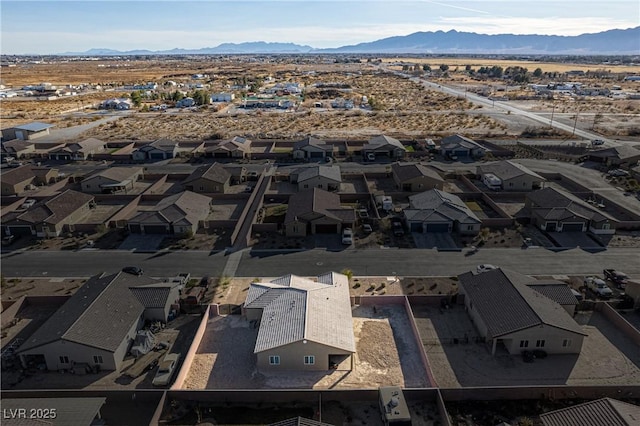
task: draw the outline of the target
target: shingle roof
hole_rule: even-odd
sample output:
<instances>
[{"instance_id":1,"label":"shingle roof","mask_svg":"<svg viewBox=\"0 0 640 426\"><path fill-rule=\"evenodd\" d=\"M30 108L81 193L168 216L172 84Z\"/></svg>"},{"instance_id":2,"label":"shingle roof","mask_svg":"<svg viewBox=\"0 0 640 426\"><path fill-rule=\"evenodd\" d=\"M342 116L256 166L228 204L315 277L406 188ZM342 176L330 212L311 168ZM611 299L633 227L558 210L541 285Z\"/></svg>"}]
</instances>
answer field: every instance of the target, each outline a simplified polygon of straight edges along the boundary
<instances>
[{"instance_id":1,"label":"shingle roof","mask_svg":"<svg viewBox=\"0 0 640 426\"><path fill-rule=\"evenodd\" d=\"M222 151L231 152L237 150L247 153L251 153L251 140L236 136L230 140L226 140L220 141L214 145L205 148L205 152L211 152Z\"/></svg>"},{"instance_id":2,"label":"shingle roof","mask_svg":"<svg viewBox=\"0 0 640 426\"><path fill-rule=\"evenodd\" d=\"M526 197L532 202L532 208L542 217L548 219L559 220L575 216L598 222L605 220L618 221L607 213L593 208L587 203L570 193L550 187L528 193Z\"/></svg>"},{"instance_id":3,"label":"shingle roof","mask_svg":"<svg viewBox=\"0 0 640 426\"><path fill-rule=\"evenodd\" d=\"M130 219L129 222L136 223L144 223L148 224L157 223L190 224L196 224L207 217L210 212L210 206L211 198L206 196L189 191L184 192L172 195L161 200L153 209L140 212Z\"/></svg>"},{"instance_id":4,"label":"shingle roof","mask_svg":"<svg viewBox=\"0 0 640 426\"><path fill-rule=\"evenodd\" d=\"M578 301L567 284L562 282L540 281L534 281L536 282L527 283L526 285L538 292L544 295L550 299L561 305L577 305Z\"/></svg>"},{"instance_id":5,"label":"shingle roof","mask_svg":"<svg viewBox=\"0 0 640 426\"><path fill-rule=\"evenodd\" d=\"M332 180L336 182L342 182L341 173L340 167L336 165L330 166L315 166L302 168L297 170L298 178L298 182L302 182L309 179L320 176Z\"/></svg>"},{"instance_id":6,"label":"shingle roof","mask_svg":"<svg viewBox=\"0 0 640 426\"><path fill-rule=\"evenodd\" d=\"M143 306L131 292L128 287L137 287L157 283L153 279L143 276L136 276L121 272L106 276L102 275L92 277L19 348L19 353L61 339L113 352L118 348L133 325L138 321L144 310Z\"/></svg>"},{"instance_id":7,"label":"shingle roof","mask_svg":"<svg viewBox=\"0 0 640 426\"><path fill-rule=\"evenodd\" d=\"M2 398L2 411L6 413L10 410L25 409L28 417L31 410L48 410L55 409L55 418L48 420L41 419L19 418L20 416L11 419L9 415L3 416L2 424L5 426L57 425L64 426L91 426L101 407L106 403L106 398L102 397L71 397L67 398Z\"/></svg>"},{"instance_id":8,"label":"shingle roof","mask_svg":"<svg viewBox=\"0 0 640 426\"><path fill-rule=\"evenodd\" d=\"M456 134L442 139L441 144L441 149L447 150L451 150L460 147L473 150L479 148L486 151L486 149L480 145L475 141L462 135Z\"/></svg>"},{"instance_id":9,"label":"shingle roof","mask_svg":"<svg viewBox=\"0 0 640 426\"><path fill-rule=\"evenodd\" d=\"M409 197L410 207L404 211L406 218L410 220L428 220L435 219L439 221L448 220L463 223L481 223L480 219L473 212L458 196L437 189L433 189Z\"/></svg>"},{"instance_id":10,"label":"shingle roof","mask_svg":"<svg viewBox=\"0 0 640 426\"><path fill-rule=\"evenodd\" d=\"M295 142L293 148L295 150L300 150L308 146L313 146L313 147L327 151L333 151L333 145L327 145L324 141L314 137L308 137L300 141Z\"/></svg>"},{"instance_id":11,"label":"shingle roof","mask_svg":"<svg viewBox=\"0 0 640 426\"><path fill-rule=\"evenodd\" d=\"M158 286L150 285L152 286L132 287L130 290L140 303L146 308L164 308L172 286L167 285L163 286Z\"/></svg>"},{"instance_id":12,"label":"shingle roof","mask_svg":"<svg viewBox=\"0 0 640 426\"><path fill-rule=\"evenodd\" d=\"M381 148L385 146L393 146L394 148L398 148L406 151L406 149L402 143L397 139L384 135L380 135L369 139L368 143L363 146L363 150L373 150Z\"/></svg>"},{"instance_id":13,"label":"shingle roof","mask_svg":"<svg viewBox=\"0 0 640 426\"><path fill-rule=\"evenodd\" d=\"M544 426L635 426L640 424L640 407L611 398L600 399L546 413L540 415L540 419Z\"/></svg>"},{"instance_id":14,"label":"shingle roof","mask_svg":"<svg viewBox=\"0 0 640 426\"><path fill-rule=\"evenodd\" d=\"M585 334L582 329L561 306L547 297L526 285L531 282L536 282L533 278L511 271L499 269L476 274L469 272L459 276L460 285L473 304L487 328L487 338L494 338L521 330L544 324L579 334Z\"/></svg>"},{"instance_id":15,"label":"shingle roof","mask_svg":"<svg viewBox=\"0 0 640 426\"><path fill-rule=\"evenodd\" d=\"M209 166L203 166L199 167L188 177L182 182L185 184L201 178L212 181L218 183L223 184L229 180L232 174L224 168L220 163L214 163Z\"/></svg>"},{"instance_id":16,"label":"shingle roof","mask_svg":"<svg viewBox=\"0 0 640 426\"><path fill-rule=\"evenodd\" d=\"M349 296L348 279L345 275L333 273L320 275L316 281L292 275L281 277L266 283L258 282L251 284L245 303L247 309L257 308L263 310L254 353L260 352L303 340L307 340L347 351L355 352L355 345Z\"/></svg>"},{"instance_id":17,"label":"shingle roof","mask_svg":"<svg viewBox=\"0 0 640 426\"><path fill-rule=\"evenodd\" d=\"M66 191L42 203L38 203L33 207L17 217L19 220L34 224L44 222L52 224L56 224L62 222L79 209L94 199L94 197L90 195L71 190Z\"/></svg>"},{"instance_id":18,"label":"shingle roof","mask_svg":"<svg viewBox=\"0 0 640 426\"><path fill-rule=\"evenodd\" d=\"M88 180L99 176L118 182L123 182L132 180L136 175L142 174L142 167L110 167L103 170L96 172L83 180Z\"/></svg>"},{"instance_id":19,"label":"shingle roof","mask_svg":"<svg viewBox=\"0 0 640 426\"><path fill-rule=\"evenodd\" d=\"M616 158L621 160L635 157L640 156L640 150L632 146L625 145L618 146L590 152L589 155L601 158Z\"/></svg>"},{"instance_id":20,"label":"shingle roof","mask_svg":"<svg viewBox=\"0 0 640 426\"><path fill-rule=\"evenodd\" d=\"M477 166L478 174L485 174L489 173L494 175L503 180L509 180L524 175L528 175L545 182L546 179L520 164L507 160L488 163Z\"/></svg>"},{"instance_id":21,"label":"shingle roof","mask_svg":"<svg viewBox=\"0 0 640 426\"><path fill-rule=\"evenodd\" d=\"M34 132L45 130L49 128L54 127L54 125L46 123L40 122L34 122L26 124L13 127L16 129L29 131Z\"/></svg>"},{"instance_id":22,"label":"shingle roof","mask_svg":"<svg viewBox=\"0 0 640 426\"><path fill-rule=\"evenodd\" d=\"M424 176L428 177L432 179L441 182L445 182L442 178L434 169L430 168L418 163L394 163L392 166L392 171L398 178L402 182Z\"/></svg>"},{"instance_id":23,"label":"shingle roof","mask_svg":"<svg viewBox=\"0 0 640 426\"><path fill-rule=\"evenodd\" d=\"M98 148L104 147L107 143L103 141L95 138L89 138L82 141L75 143L70 144L60 149L53 151L54 152L63 151L72 152L87 151L91 151Z\"/></svg>"},{"instance_id":24,"label":"shingle roof","mask_svg":"<svg viewBox=\"0 0 640 426\"><path fill-rule=\"evenodd\" d=\"M317 188L301 191L290 196L284 222L285 224L293 222L298 218L313 213L321 214L332 218L341 221L352 216L355 220L355 211L352 209L341 209L340 200L339 195ZM343 214L342 211L348 212Z\"/></svg>"},{"instance_id":25,"label":"shingle roof","mask_svg":"<svg viewBox=\"0 0 640 426\"><path fill-rule=\"evenodd\" d=\"M34 179L36 174L33 171L33 167L29 165L25 165L13 169L9 169L5 172L1 174L1 180L6 183L13 185Z\"/></svg>"}]
</instances>

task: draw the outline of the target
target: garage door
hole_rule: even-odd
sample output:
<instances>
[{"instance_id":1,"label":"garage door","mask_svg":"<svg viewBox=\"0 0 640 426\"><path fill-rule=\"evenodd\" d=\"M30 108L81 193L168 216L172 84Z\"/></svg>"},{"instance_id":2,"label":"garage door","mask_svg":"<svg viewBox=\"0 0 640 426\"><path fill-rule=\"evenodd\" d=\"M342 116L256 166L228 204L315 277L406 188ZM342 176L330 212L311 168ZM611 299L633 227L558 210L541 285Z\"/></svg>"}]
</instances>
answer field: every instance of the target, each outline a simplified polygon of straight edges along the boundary
<instances>
[{"instance_id":1,"label":"garage door","mask_svg":"<svg viewBox=\"0 0 640 426\"><path fill-rule=\"evenodd\" d=\"M161 225L147 225L149 226L144 226L144 232L147 234L164 234L168 233L167 229L165 226Z\"/></svg>"},{"instance_id":2,"label":"garage door","mask_svg":"<svg viewBox=\"0 0 640 426\"><path fill-rule=\"evenodd\" d=\"M581 232L583 227L583 224L579 223L578 224L574 223L568 224L570 223L564 223L562 227L562 232Z\"/></svg>"},{"instance_id":3,"label":"garage door","mask_svg":"<svg viewBox=\"0 0 640 426\"><path fill-rule=\"evenodd\" d=\"M141 226L138 224L129 224L129 229L131 233L141 233Z\"/></svg>"},{"instance_id":4,"label":"garage door","mask_svg":"<svg viewBox=\"0 0 640 426\"><path fill-rule=\"evenodd\" d=\"M333 224L319 224L315 227L317 235L318 234L330 234L337 233L337 225Z\"/></svg>"},{"instance_id":5,"label":"garage door","mask_svg":"<svg viewBox=\"0 0 640 426\"><path fill-rule=\"evenodd\" d=\"M31 227L27 226L11 226L7 228L10 230L11 235L19 235L23 236L28 235L32 235L32 231Z\"/></svg>"},{"instance_id":6,"label":"garage door","mask_svg":"<svg viewBox=\"0 0 640 426\"><path fill-rule=\"evenodd\" d=\"M313 158L320 158L324 156L324 153L322 152L310 152L310 157Z\"/></svg>"},{"instance_id":7,"label":"garage door","mask_svg":"<svg viewBox=\"0 0 640 426\"><path fill-rule=\"evenodd\" d=\"M151 159L164 159L164 154L162 153L151 153L150 156Z\"/></svg>"},{"instance_id":8,"label":"garage door","mask_svg":"<svg viewBox=\"0 0 640 426\"><path fill-rule=\"evenodd\" d=\"M410 227L411 232L423 232L423 224L421 223L412 223L411 222Z\"/></svg>"},{"instance_id":9,"label":"garage door","mask_svg":"<svg viewBox=\"0 0 640 426\"><path fill-rule=\"evenodd\" d=\"M440 223L432 224L434 223L430 224L426 224L426 232L449 232L449 224L447 223Z\"/></svg>"}]
</instances>

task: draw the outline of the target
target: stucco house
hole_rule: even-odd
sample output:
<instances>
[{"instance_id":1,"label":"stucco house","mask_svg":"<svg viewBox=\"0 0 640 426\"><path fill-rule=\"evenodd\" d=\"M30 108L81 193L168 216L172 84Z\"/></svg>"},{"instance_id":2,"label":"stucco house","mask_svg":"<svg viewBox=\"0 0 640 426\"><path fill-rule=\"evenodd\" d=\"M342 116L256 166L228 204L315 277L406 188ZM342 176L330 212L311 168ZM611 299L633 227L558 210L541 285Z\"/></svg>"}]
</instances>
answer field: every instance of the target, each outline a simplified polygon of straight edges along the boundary
<instances>
[{"instance_id":1,"label":"stucco house","mask_svg":"<svg viewBox=\"0 0 640 426\"><path fill-rule=\"evenodd\" d=\"M487 150L472 139L457 134L442 139L440 147L442 155L447 158L480 158L484 156Z\"/></svg>"},{"instance_id":2,"label":"stucco house","mask_svg":"<svg viewBox=\"0 0 640 426\"><path fill-rule=\"evenodd\" d=\"M442 190L444 185L444 179L433 169L418 163L404 163L396 162L391 166L392 170L392 175L397 188L402 191L409 192L419 192L431 189L437 189Z\"/></svg>"},{"instance_id":3,"label":"stucco house","mask_svg":"<svg viewBox=\"0 0 640 426\"><path fill-rule=\"evenodd\" d=\"M210 203L212 198L189 191L185 191L181 193L172 195L163 199L155 206L148 210L141 210L134 216L128 220L128 228L131 233L154 234L187 234L191 233L195 234L199 228L201 223L206 220L211 210Z\"/></svg>"},{"instance_id":4,"label":"stucco house","mask_svg":"<svg viewBox=\"0 0 640 426\"><path fill-rule=\"evenodd\" d=\"M544 413L539 416L543 426L611 426L615 425L624 426L633 426L638 424L640 420L640 407L632 404L615 399L607 397Z\"/></svg>"},{"instance_id":5,"label":"stucco house","mask_svg":"<svg viewBox=\"0 0 640 426\"><path fill-rule=\"evenodd\" d=\"M182 182L182 184L186 190L198 193L225 193L228 191L232 174L219 163L214 163L210 165L198 167L193 173Z\"/></svg>"},{"instance_id":6,"label":"stucco house","mask_svg":"<svg viewBox=\"0 0 640 426\"><path fill-rule=\"evenodd\" d=\"M476 174L479 179L486 180L489 174L496 177L500 180L499 188L505 191L529 191L542 188L546 179L522 165L512 161L506 160L483 164L478 166Z\"/></svg>"},{"instance_id":7,"label":"stucco house","mask_svg":"<svg viewBox=\"0 0 640 426\"><path fill-rule=\"evenodd\" d=\"M220 141L210 145L205 146L204 150L205 156L217 158L251 158L251 140L238 136L231 138L233 139Z\"/></svg>"},{"instance_id":8,"label":"stucco house","mask_svg":"<svg viewBox=\"0 0 640 426\"><path fill-rule=\"evenodd\" d=\"M82 191L88 193L108 193L127 192L133 189L135 184L143 175L143 167L111 167L99 171L89 176L82 180L81 185Z\"/></svg>"},{"instance_id":9,"label":"stucco house","mask_svg":"<svg viewBox=\"0 0 640 426\"><path fill-rule=\"evenodd\" d=\"M590 232L594 234L614 234L618 221L606 212L593 206L572 194L555 188L549 187L526 194L525 207L529 213L532 224L547 232Z\"/></svg>"},{"instance_id":10,"label":"stucco house","mask_svg":"<svg viewBox=\"0 0 640 426\"><path fill-rule=\"evenodd\" d=\"M165 139L158 139L133 151L132 158L135 161L158 160L164 160L174 158L178 151L178 144L177 142Z\"/></svg>"},{"instance_id":11,"label":"stucco house","mask_svg":"<svg viewBox=\"0 0 640 426\"><path fill-rule=\"evenodd\" d=\"M342 208L339 195L316 188L301 191L292 195L289 200L284 222L285 233L286 237L304 236L314 234L339 234L343 228L352 227L355 223L355 212L353 208Z\"/></svg>"},{"instance_id":12,"label":"stucco house","mask_svg":"<svg viewBox=\"0 0 640 426\"><path fill-rule=\"evenodd\" d=\"M69 160L78 161L90 159L93 155L105 152L106 142L93 138L89 138L79 142L69 144L62 148L57 149L49 153L49 159L56 160Z\"/></svg>"},{"instance_id":13,"label":"stucco house","mask_svg":"<svg viewBox=\"0 0 640 426\"><path fill-rule=\"evenodd\" d=\"M254 350L257 360L257 369L263 371L282 371L286 370L321 371L339 366L349 370L353 369L353 355L355 351L355 342L349 292L349 279L344 275L332 271L319 276L314 280L291 275L287 275L268 282L255 282L250 285L243 308L243 313L248 321L257 321L259 329Z\"/></svg>"},{"instance_id":14,"label":"stucco house","mask_svg":"<svg viewBox=\"0 0 640 426\"><path fill-rule=\"evenodd\" d=\"M336 165L330 166L317 166L301 168L293 171L289 176L290 182L298 185L298 191L313 188L318 188L330 191L339 191L342 180L340 167Z\"/></svg>"},{"instance_id":15,"label":"stucco house","mask_svg":"<svg viewBox=\"0 0 640 426\"><path fill-rule=\"evenodd\" d=\"M138 330L142 329L146 320L167 320L171 306L178 303L179 293L177 285L171 282L163 283L145 276L138 276L120 272L109 275L101 274L92 277L15 351L25 366L30 359L45 364L48 370L68 370L78 363L85 363L91 366L98 366L103 370L120 370L123 360L136 336Z\"/></svg>"},{"instance_id":16,"label":"stucco house","mask_svg":"<svg viewBox=\"0 0 640 426\"><path fill-rule=\"evenodd\" d=\"M434 232L456 232L462 235L475 235L480 231L481 225L481 221L473 212L458 196L437 189L433 189L409 197L409 207L403 211L407 225L411 232L421 232L425 233Z\"/></svg>"},{"instance_id":17,"label":"stucco house","mask_svg":"<svg viewBox=\"0 0 640 426\"><path fill-rule=\"evenodd\" d=\"M491 352L494 356L498 350L505 350L512 355L519 355L522 351L539 349L551 354L573 354L580 353L586 332L573 319L564 308L541 292L535 290L535 286L529 286L535 279L515 272L501 269L496 269L476 274L470 272L459 275L459 297L463 298L466 309L479 333L491 347Z\"/></svg>"},{"instance_id":18,"label":"stucco house","mask_svg":"<svg viewBox=\"0 0 640 426\"><path fill-rule=\"evenodd\" d=\"M30 165L26 165L11 169L1 175L0 182L2 196L17 195L24 192L31 185L46 185L54 182L58 175L58 170L54 168L40 167L34 167Z\"/></svg>"},{"instance_id":19,"label":"stucco house","mask_svg":"<svg viewBox=\"0 0 640 426\"><path fill-rule=\"evenodd\" d=\"M640 150L630 145L621 145L619 146L591 151L589 154L589 160L604 163L608 166L618 166L625 165L633 168L640 160Z\"/></svg>"},{"instance_id":20,"label":"stucco house","mask_svg":"<svg viewBox=\"0 0 640 426\"><path fill-rule=\"evenodd\" d=\"M89 214L94 202L94 197L90 195L71 190L67 190L45 201L39 202L27 210L17 210L4 215L2 221L5 235L35 235L39 237L57 237L64 231L72 231L75 223Z\"/></svg>"},{"instance_id":21,"label":"stucco house","mask_svg":"<svg viewBox=\"0 0 640 426\"><path fill-rule=\"evenodd\" d=\"M12 157L16 159L20 159L29 157L35 155L36 151L35 143L27 141L15 139L11 140L2 142L2 148L1 152L4 157Z\"/></svg>"},{"instance_id":22,"label":"stucco house","mask_svg":"<svg viewBox=\"0 0 640 426\"><path fill-rule=\"evenodd\" d=\"M406 153L406 149L402 143L397 139L384 135L380 135L372 138L362 147L362 153L365 158L370 154L377 156L384 156L393 159L399 159L404 157Z\"/></svg>"},{"instance_id":23,"label":"stucco house","mask_svg":"<svg viewBox=\"0 0 640 426\"><path fill-rule=\"evenodd\" d=\"M326 157L331 157L333 152L333 145L327 144L323 141L314 137L308 137L295 143L293 147L292 154L294 159L313 159L320 160Z\"/></svg>"}]
</instances>

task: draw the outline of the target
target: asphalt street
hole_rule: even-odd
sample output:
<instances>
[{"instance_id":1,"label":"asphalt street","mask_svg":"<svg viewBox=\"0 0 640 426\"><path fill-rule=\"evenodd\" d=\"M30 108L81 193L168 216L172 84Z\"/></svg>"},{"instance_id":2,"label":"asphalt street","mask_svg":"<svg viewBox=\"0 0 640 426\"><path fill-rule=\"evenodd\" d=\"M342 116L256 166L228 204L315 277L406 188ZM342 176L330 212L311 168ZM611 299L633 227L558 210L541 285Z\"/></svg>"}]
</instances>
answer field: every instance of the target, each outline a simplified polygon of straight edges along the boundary
<instances>
[{"instance_id":1,"label":"asphalt street","mask_svg":"<svg viewBox=\"0 0 640 426\"><path fill-rule=\"evenodd\" d=\"M335 252L318 249L298 252L249 250L244 251L235 270L235 277L268 277L288 274L313 275L329 271L341 271L346 268L361 276L371 275L380 276L398 275L405 276L450 276L474 269L479 264L487 263L532 275L589 274L601 274L603 267L621 269L632 277L640 277L640 250L633 248L617 248L595 253L591 253L578 249L554 252L542 248L530 249L480 249L477 254L469 256L464 252L439 252L435 250L403 249L390 248L361 250L351 249ZM2 274L7 277L87 277L102 272L116 272L124 266L131 265L142 267L147 275L158 277L170 277L182 271L190 272L194 276L221 276L229 257L222 252L213 254L205 251L189 251L142 253L115 250L107 252L95 251L29 251L2 254Z\"/></svg>"}]
</instances>

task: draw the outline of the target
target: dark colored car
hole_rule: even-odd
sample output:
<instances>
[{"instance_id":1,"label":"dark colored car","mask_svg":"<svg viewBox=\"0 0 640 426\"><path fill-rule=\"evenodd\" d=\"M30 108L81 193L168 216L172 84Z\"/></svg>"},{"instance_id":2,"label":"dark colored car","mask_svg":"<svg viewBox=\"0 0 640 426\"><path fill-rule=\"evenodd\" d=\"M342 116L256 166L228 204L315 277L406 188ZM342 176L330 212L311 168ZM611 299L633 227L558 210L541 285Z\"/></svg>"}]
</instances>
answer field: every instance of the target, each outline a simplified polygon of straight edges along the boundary
<instances>
[{"instance_id":1,"label":"dark colored car","mask_svg":"<svg viewBox=\"0 0 640 426\"><path fill-rule=\"evenodd\" d=\"M19 240L19 236L15 235L9 235L2 238L2 245L5 246L9 246L13 244L18 238Z\"/></svg>"},{"instance_id":2,"label":"dark colored car","mask_svg":"<svg viewBox=\"0 0 640 426\"><path fill-rule=\"evenodd\" d=\"M143 274L143 270L139 267L133 266L127 266L122 269L122 272L128 273L130 274L139 276Z\"/></svg>"},{"instance_id":3,"label":"dark colored car","mask_svg":"<svg viewBox=\"0 0 640 426\"><path fill-rule=\"evenodd\" d=\"M522 350L522 357L524 362L526 363L530 363L534 362L535 356L533 352L528 350L524 350L523 352Z\"/></svg>"}]
</instances>

